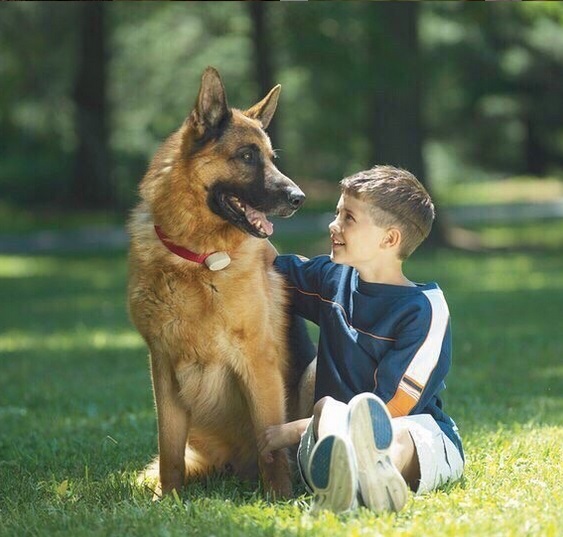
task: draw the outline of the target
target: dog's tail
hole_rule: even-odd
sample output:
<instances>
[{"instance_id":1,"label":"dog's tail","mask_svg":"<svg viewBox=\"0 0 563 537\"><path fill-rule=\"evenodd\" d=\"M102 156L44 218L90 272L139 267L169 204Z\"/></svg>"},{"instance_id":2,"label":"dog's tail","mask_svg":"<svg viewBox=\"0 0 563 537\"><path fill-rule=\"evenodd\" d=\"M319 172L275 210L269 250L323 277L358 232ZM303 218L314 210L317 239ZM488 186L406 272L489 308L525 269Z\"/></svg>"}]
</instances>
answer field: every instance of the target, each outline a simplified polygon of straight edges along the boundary
<instances>
[{"instance_id":1,"label":"dog's tail","mask_svg":"<svg viewBox=\"0 0 563 537\"><path fill-rule=\"evenodd\" d=\"M138 474L136 481L137 485L153 493L153 499L156 500L162 498L162 492L159 472L160 464L158 455L153 461ZM196 478L200 478L210 472L209 461L200 453L186 445L185 455L186 483L190 480Z\"/></svg>"}]
</instances>

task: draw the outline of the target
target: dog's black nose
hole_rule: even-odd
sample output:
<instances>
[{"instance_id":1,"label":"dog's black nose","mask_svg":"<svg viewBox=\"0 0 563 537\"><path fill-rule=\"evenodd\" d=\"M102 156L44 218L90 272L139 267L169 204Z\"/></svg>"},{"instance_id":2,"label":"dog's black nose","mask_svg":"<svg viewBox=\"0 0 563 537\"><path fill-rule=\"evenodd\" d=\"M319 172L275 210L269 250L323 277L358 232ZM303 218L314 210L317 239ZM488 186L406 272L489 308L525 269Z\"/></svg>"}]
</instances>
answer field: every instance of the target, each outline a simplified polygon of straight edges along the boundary
<instances>
[{"instance_id":1,"label":"dog's black nose","mask_svg":"<svg viewBox=\"0 0 563 537\"><path fill-rule=\"evenodd\" d=\"M290 190L288 194L288 199L290 204L293 209L298 209L303 203L305 199L305 196L301 190L295 189L294 190Z\"/></svg>"}]
</instances>

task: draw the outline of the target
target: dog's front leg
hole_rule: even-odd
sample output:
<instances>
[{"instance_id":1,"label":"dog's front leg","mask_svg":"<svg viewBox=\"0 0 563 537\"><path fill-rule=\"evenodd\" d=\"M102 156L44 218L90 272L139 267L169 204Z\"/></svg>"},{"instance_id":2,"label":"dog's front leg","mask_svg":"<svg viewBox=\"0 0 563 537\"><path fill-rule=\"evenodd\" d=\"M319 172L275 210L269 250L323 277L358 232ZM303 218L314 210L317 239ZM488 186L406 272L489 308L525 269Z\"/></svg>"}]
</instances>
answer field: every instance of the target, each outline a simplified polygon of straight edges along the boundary
<instances>
[{"instance_id":1,"label":"dog's front leg","mask_svg":"<svg viewBox=\"0 0 563 537\"><path fill-rule=\"evenodd\" d=\"M181 404L178 386L174 372L168 359L151 352L152 377L157 413L159 453L159 470L161 490L162 494L170 493L173 489L180 491L184 483L186 470L184 457L189 425L189 415L185 407Z\"/></svg>"},{"instance_id":2,"label":"dog's front leg","mask_svg":"<svg viewBox=\"0 0 563 537\"><path fill-rule=\"evenodd\" d=\"M258 359L258 363L254 362L249 370L245 372L243 380L247 400L252 417L255 434L262 432L266 427L285 423L285 399L283 379L281 373L270 363ZM258 461L260 471L266 492L271 494L275 497L291 497L292 489L288 458L285 450L272 452L273 462L268 462L261 456Z\"/></svg>"}]
</instances>

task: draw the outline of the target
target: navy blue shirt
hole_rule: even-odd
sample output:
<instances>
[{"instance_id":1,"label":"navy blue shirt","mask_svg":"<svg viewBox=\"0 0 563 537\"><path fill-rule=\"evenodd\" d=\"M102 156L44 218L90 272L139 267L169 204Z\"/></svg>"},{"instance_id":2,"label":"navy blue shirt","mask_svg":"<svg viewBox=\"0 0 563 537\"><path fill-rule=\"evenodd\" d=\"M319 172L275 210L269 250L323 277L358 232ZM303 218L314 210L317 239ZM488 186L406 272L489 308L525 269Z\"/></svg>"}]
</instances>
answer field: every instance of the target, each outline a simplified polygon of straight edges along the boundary
<instances>
[{"instance_id":1,"label":"navy blue shirt","mask_svg":"<svg viewBox=\"0 0 563 537\"><path fill-rule=\"evenodd\" d=\"M439 394L445 387L444 380L451 365L451 336L449 311L442 292L435 282L413 287L363 282L353 267L331 263L329 256L320 256L309 260L293 255L281 255L276 258L274 265L286 278L295 312L320 326L315 393L315 402L326 395L346 403L357 393L373 392L384 401L393 417L415 414L430 414L463 455L461 442L455 422L444 412Z\"/></svg>"}]
</instances>

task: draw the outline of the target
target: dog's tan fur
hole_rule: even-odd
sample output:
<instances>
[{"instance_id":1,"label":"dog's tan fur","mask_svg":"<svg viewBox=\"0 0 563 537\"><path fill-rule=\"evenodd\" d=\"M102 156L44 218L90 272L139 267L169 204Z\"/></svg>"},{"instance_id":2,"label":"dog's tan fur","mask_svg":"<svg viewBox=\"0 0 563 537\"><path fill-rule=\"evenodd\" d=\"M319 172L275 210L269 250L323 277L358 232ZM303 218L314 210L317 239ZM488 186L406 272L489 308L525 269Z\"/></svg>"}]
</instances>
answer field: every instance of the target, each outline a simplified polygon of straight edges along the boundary
<instances>
[{"instance_id":1,"label":"dog's tan fur","mask_svg":"<svg viewBox=\"0 0 563 537\"><path fill-rule=\"evenodd\" d=\"M158 424L159 458L152 469L159 468L159 491L166 493L179 488L194 477L228 469L243 477L255 477L260 467L266 490L278 495L291 495L291 485L286 452L274 453L274 463L259 462L255 435L265 427L286 421L284 382L288 361L286 303L282 281L267 261L267 241L251 236L211 211L205 201L210 185L219 178L236 178L231 156L241 144L254 143L265 157L265 173L281 175L271 162L272 147L262 127L269 122L277 102L278 87L253 108L244 112L232 109L232 121L221 141L211 140L193 153L194 144L205 135L205 114L212 119L214 94L223 88L217 73L209 68L204 74L196 108L181 127L158 150L140 186L141 201L132 214L129 226L131 240L130 249L129 302L131 318L149 347ZM205 266L178 257L166 248L155 233L154 224L160 225L172 242L196 252L227 251L233 261L226 269L213 272Z\"/></svg>"}]
</instances>

